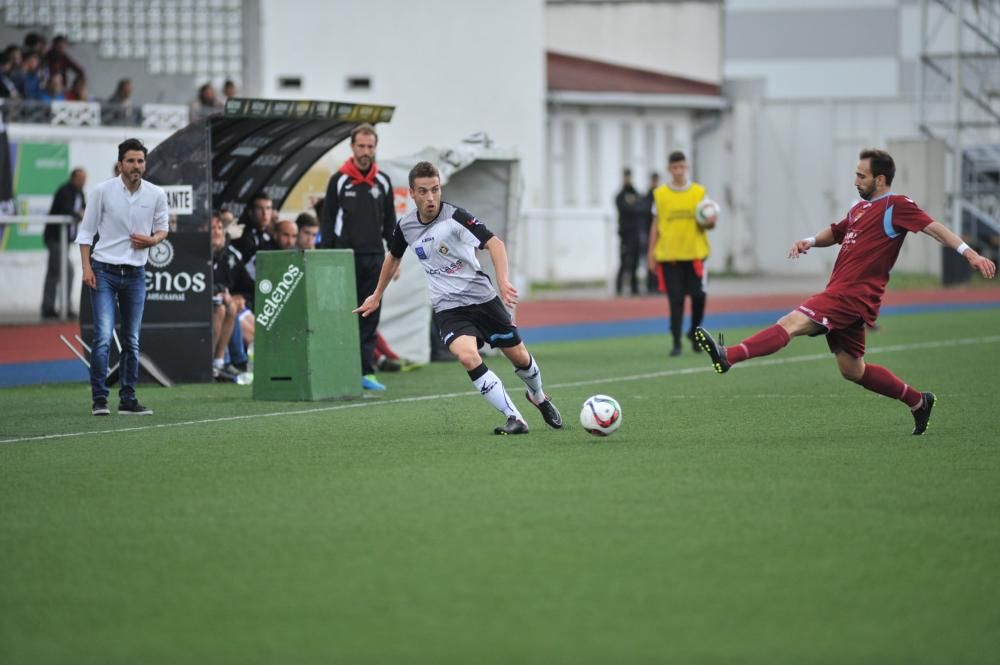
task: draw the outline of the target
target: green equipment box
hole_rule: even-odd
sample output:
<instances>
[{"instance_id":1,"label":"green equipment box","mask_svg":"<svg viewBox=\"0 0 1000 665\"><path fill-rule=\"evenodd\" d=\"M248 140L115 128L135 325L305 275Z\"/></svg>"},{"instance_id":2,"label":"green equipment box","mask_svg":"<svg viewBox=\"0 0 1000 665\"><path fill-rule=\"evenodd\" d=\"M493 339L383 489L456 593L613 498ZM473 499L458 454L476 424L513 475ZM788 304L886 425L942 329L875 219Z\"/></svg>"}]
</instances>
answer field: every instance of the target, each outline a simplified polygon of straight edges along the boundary
<instances>
[{"instance_id":1,"label":"green equipment box","mask_svg":"<svg viewBox=\"0 0 1000 665\"><path fill-rule=\"evenodd\" d=\"M349 250L280 250L258 252L256 256L255 333L253 398L261 400L306 401L358 397L361 393L361 369L357 315L350 311L356 307L356 293L353 251Z\"/></svg>"}]
</instances>

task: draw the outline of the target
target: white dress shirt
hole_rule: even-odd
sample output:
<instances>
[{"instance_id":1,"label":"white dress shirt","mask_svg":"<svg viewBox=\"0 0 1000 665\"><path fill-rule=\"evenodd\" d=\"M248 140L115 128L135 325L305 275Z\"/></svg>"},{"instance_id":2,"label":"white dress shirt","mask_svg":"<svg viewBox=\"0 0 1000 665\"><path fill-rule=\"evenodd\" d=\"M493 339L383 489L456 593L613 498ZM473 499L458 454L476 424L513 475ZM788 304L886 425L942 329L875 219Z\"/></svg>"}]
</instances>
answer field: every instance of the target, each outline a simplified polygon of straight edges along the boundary
<instances>
[{"instance_id":1,"label":"white dress shirt","mask_svg":"<svg viewBox=\"0 0 1000 665\"><path fill-rule=\"evenodd\" d=\"M99 238L90 255L94 260L117 265L144 266L147 261L148 248L136 249L131 246L130 233L149 235L168 230L168 211L166 194L161 188L143 179L135 193L129 191L121 177L115 177L97 184L92 192L77 234L76 243L80 245L93 245L95 234Z\"/></svg>"}]
</instances>

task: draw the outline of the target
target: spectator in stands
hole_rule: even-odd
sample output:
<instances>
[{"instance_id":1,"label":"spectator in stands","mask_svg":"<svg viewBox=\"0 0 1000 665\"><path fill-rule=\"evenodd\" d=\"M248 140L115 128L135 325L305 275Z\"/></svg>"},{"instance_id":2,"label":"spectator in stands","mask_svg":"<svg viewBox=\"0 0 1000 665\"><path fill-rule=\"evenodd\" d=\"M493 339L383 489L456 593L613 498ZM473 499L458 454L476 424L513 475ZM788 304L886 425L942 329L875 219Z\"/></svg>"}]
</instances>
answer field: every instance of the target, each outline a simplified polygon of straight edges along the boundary
<instances>
[{"instance_id":1,"label":"spectator in stands","mask_svg":"<svg viewBox=\"0 0 1000 665\"><path fill-rule=\"evenodd\" d=\"M250 207L243 217L242 232L238 239L234 240L233 245L241 254L244 264L249 264L259 249L273 249L275 245L270 232L269 227L272 210L272 200L266 193L260 192L253 197ZM253 270L250 276L254 276Z\"/></svg>"},{"instance_id":2,"label":"spectator in stands","mask_svg":"<svg viewBox=\"0 0 1000 665\"><path fill-rule=\"evenodd\" d=\"M303 250L310 250L316 248L316 240L319 230L319 224L316 218L309 213L303 212L295 220L298 229L298 233L296 243L297 248Z\"/></svg>"},{"instance_id":3,"label":"spectator in stands","mask_svg":"<svg viewBox=\"0 0 1000 665\"><path fill-rule=\"evenodd\" d=\"M79 101L84 102L89 101L89 95L87 91L85 78L78 75L74 80L69 90L66 92L65 97L66 101Z\"/></svg>"},{"instance_id":4,"label":"spectator in stands","mask_svg":"<svg viewBox=\"0 0 1000 665\"><path fill-rule=\"evenodd\" d=\"M211 83L205 83L199 88L197 98L192 102L190 112L192 121L204 118L210 115L217 113L221 110L221 105L219 101L215 90Z\"/></svg>"},{"instance_id":5,"label":"spectator in stands","mask_svg":"<svg viewBox=\"0 0 1000 665\"><path fill-rule=\"evenodd\" d=\"M16 74L16 63L15 55L8 49L0 54L0 98L20 98L20 94L15 80Z\"/></svg>"},{"instance_id":6,"label":"spectator in stands","mask_svg":"<svg viewBox=\"0 0 1000 665\"><path fill-rule=\"evenodd\" d=\"M118 83L114 92L108 100L108 103L123 106L132 106L133 85L132 80L128 78L122 78Z\"/></svg>"},{"instance_id":7,"label":"spectator in stands","mask_svg":"<svg viewBox=\"0 0 1000 665\"><path fill-rule=\"evenodd\" d=\"M296 248L296 244L298 233L298 229L295 221L289 220L281 220L276 223L274 229L275 249L287 250Z\"/></svg>"},{"instance_id":8,"label":"spectator in stands","mask_svg":"<svg viewBox=\"0 0 1000 665\"><path fill-rule=\"evenodd\" d=\"M7 57L11 60L13 69L15 72L20 69L22 62L22 55L21 48L16 44L9 44L4 50L3 55Z\"/></svg>"},{"instance_id":9,"label":"spectator in stands","mask_svg":"<svg viewBox=\"0 0 1000 665\"><path fill-rule=\"evenodd\" d=\"M225 80L222 90L222 95L221 104L224 105L226 100L230 98L234 97L238 95L236 84L231 80Z\"/></svg>"},{"instance_id":10,"label":"spectator in stands","mask_svg":"<svg viewBox=\"0 0 1000 665\"><path fill-rule=\"evenodd\" d=\"M43 60L48 48L47 40L42 34L34 32L30 32L25 35L23 42L23 51L31 51L37 54Z\"/></svg>"},{"instance_id":11,"label":"spectator in stands","mask_svg":"<svg viewBox=\"0 0 1000 665\"><path fill-rule=\"evenodd\" d=\"M65 99L63 78L62 74L50 74L50 75L42 94L41 101L48 103L55 101L61 101Z\"/></svg>"},{"instance_id":12,"label":"spectator in stands","mask_svg":"<svg viewBox=\"0 0 1000 665\"><path fill-rule=\"evenodd\" d=\"M69 43L67 38L63 35L58 35L53 40L51 47L45 56L45 61L50 77L59 74L63 76L65 82L66 76L69 72L73 72L77 77L85 77L85 73L82 67L69 55L67 50Z\"/></svg>"},{"instance_id":13,"label":"spectator in stands","mask_svg":"<svg viewBox=\"0 0 1000 665\"><path fill-rule=\"evenodd\" d=\"M22 98L30 100L39 100L43 94L42 83L42 79L40 71L41 61L40 57L36 52L29 50L25 50L22 54L22 62L20 71L15 79L15 82Z\"/></svg>"},{"instance_id":14,"label":"spectator in stands","mask_svg":"<svg viewBox=\"0 0 1000 665\"><path fill-rule=\"evenodd\" d=\"M137 114L132 100L133 86L131 79L124 78L119 80L114 92L102 107L102 122L108 124L129 124L137 119Z\"/></svg>"},{"instance_id":15,"label":"spectator in stands","mask_svg":"<svg viewBox=\"0 0 1000 665\"><path fill-rule=\"evenodd\" d=\"M83 190L87 175L83 168L76 168L71 172L69 180L56 191L49 211L50 215L70 215L77 221L68 227L67 232L68 243L76 239L76 226L82 219L86 204ZM56 318L58 314L56 307L56 293L60 278L61 268L60 238L65 224L46 224L42 238L48 250L48 262L43 291L42 318ZM67 289L73 284L73 271L72 262L66 261ZM73 315L67 311L67 316Z\"/></svg>"}]
</instances>

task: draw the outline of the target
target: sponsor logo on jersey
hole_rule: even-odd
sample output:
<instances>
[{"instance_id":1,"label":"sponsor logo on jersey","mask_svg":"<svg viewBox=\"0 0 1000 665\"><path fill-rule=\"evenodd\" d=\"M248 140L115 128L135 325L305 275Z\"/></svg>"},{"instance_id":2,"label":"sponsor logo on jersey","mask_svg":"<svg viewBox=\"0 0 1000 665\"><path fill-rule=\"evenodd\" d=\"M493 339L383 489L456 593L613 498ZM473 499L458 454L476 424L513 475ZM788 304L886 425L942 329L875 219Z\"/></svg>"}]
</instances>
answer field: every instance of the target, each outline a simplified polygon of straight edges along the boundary
<instances>
[{"instance_id":1,"label":"sponsor logo on jersey","mask_svg":"<svg viewBox=\"0 0 1000 665\"><path fill-rule=\"evenodd\" d=\"M441 268L433 268L425 267L425 273L429 275L445 274L450 275L457 273L466 265L461 259L457 259L452 263L445 267Z\"/></svg>"},{"instance_id":2,"label":"sponsor logo on jersey","mask_svg":"<svg viewBox=\"0 0 1000 665\"><path fill-rule=\"evenodd\" d=\"M427 261L428 257L423 247L419 246L414 246L414 250L419 259Z\"/></svg>"},{"instance_id":3,"label":"sponsor logo on jersey","mask_svg":"<svg viewBox=\"0 0 1000 665\"><path fill-rule=\"evenodd\" d=\"M438 247L438 252L443 255L448 255L449 251L448 247L446 245L442 244Z\"/></svg>"}]
</instances>

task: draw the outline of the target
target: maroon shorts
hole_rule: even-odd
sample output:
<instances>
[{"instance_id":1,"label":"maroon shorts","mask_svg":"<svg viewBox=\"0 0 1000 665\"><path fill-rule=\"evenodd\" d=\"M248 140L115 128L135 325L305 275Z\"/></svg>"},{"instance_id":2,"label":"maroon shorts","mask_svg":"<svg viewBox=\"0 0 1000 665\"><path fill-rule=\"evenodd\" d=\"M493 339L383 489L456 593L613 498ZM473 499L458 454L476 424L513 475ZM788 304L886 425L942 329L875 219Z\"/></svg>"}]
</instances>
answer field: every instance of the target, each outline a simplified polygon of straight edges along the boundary
<instances>
[{"instance_id":1,"label":"maroon shorts","mask_svg":"<svg viewBox=\"0 0 1000 665\"><path fill-rule=\"evenodd\" d=\"M843 351L856 358L864 357L866 333L866 317L863 313L863 308L856 302L824 292L813 296L798 306L797 310L826 329L826 339L831 352Z\"/></svg>"}]
</instances>

